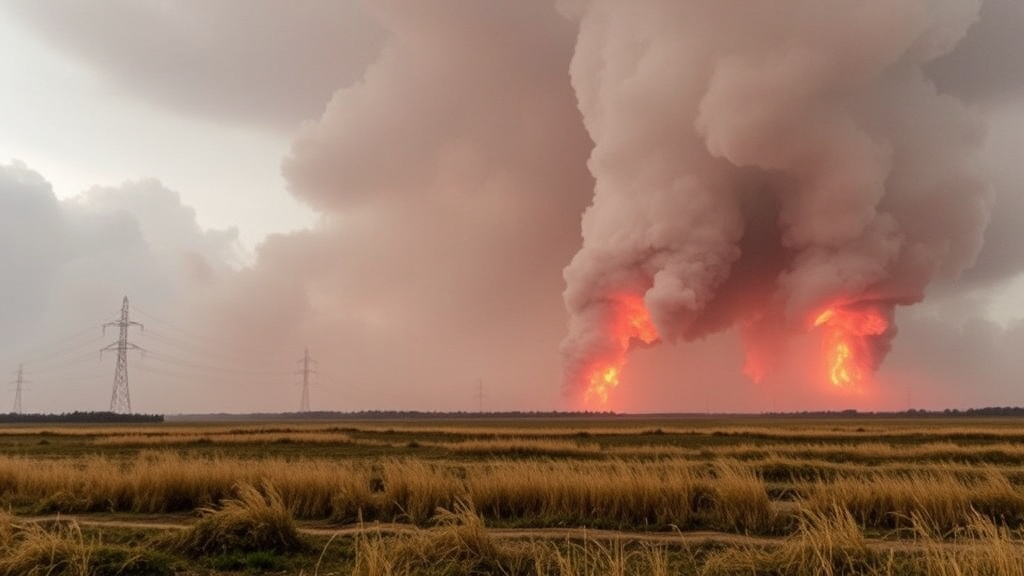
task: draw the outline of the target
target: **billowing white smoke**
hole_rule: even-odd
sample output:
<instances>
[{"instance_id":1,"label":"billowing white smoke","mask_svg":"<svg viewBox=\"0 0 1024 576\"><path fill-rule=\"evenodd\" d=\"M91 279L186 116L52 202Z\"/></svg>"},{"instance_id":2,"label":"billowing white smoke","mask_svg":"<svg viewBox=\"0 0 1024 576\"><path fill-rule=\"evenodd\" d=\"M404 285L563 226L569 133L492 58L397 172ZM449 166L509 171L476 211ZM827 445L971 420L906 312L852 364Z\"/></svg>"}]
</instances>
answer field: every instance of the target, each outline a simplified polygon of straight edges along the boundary
<instances>
[{"instance_id":1,"label":"billowing white smoke","mask_svg":"<svg viewBox=\"0 0 1024 576\"><path fill-rule=\"evenodd\" d=\"M567 393L594 393L594 375L621 368L631 345L654 340L645 325L652 324L660 341L690 340L739 324L748 352L748 373L757 378L770 369L780 334L811 330L817 320L831 330L844 330L866 370L874 369L888 350L894 307L921 301L928 283L938 275L955 275L972 264L980 246L990 207L990 192L975 163L984 135L983 124L960 102L938 93L921 68L953 48L977 17L981 0L781 0L773 2L671 0L636 3L596 0L562 8L580 20L580 33L570 72L585 124L595 144L589 165L596 182L593 204L583 216L583 247L565 270L565 302L572 318L563 347ZM647 313L621 303L641 298ZM833 308L839 320L820 315Z\"/></svg>"}]
</instances>

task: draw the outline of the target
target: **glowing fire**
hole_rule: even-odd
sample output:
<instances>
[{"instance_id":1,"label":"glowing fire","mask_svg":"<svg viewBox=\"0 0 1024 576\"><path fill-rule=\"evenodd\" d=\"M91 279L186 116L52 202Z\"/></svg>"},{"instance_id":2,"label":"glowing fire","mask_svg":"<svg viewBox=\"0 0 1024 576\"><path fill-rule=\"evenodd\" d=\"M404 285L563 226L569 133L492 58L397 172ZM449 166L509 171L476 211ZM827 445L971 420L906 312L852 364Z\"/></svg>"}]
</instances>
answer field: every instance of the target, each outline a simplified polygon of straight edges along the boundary
<instances>
[{"instance_id":1,"label":"glowing fire","mask_svg":"<svg viewBox=\"0 0 1024 576\"><path fill-rule=\"evenodd\" d=\"M586 404L596 403L602 406L606 405L610 394L619 384L620 373L626 363L628 349L637 342L648 344L654 343L659 337L656 329L644 304L642 297L630 294L623 294L614 298L610 328L619 346L618 352L614 358L607 359L591 368L587 377L587 389L585 393Z\"/></svg>"},{"instance_id":2,"label":"glowing fire","mask_svg":"<svg viewBox=\"0 0 1024 576\"><path fill-rule=\"evenodd\" d=\"M614 366L595 370L591 375L589 381L589 387L587 391L587 400L596 399L599 403L603 404L607 403L608 397L611 390L618 386L619 382L618 378L619 372L619 368Z\"/></svg>"},{"instance_id":3,"label":"glowing fire","mask_svg":"<svg viewBox=\"0 0 1024 576\"><path fill-rule=\"evenodd\" d=\"M871 338L882 335L889 329L889 321L879 309L867 306L851 307L841 307L835 306L826 309L817 316L814 322L814 327L820 327L824 330L822 342L825 363L829 380L834 387L855 390L866 380L875 366L876 361L870 343Z\"/></svg>"}]
</instances>

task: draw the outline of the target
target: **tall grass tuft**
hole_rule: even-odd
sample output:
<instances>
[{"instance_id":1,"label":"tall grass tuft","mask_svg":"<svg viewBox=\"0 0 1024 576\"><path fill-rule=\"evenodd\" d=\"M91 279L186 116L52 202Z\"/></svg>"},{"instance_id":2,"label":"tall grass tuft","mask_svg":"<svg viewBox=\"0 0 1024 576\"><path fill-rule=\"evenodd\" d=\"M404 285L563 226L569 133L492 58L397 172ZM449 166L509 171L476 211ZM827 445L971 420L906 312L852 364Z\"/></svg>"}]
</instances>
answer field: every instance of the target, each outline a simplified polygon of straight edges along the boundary
<instances>
[{"instance_id":1,"label":"tall grass tuft","mask_svg":"<svg viewBox=\"0 0 1024 576\"><path fill-rule=\"evenodd\" d=\"M860 528L850 513L841 507L834 507L828 511L804 510L799 518L797 532L781 545L767 547L754 545L733 547L711 555L701 571L703 576L761 575L784 576L848 576L866 574L880 574L880 558L870 550Z\"/></svg>"},{"instance_id":2,"label":"tall grass tuft","mask_svg":"<svg viewBox=\"0 0 1024 576\"><path fill-rule=\"evenodd\" d=\"M638 574L650 576L666 576L670 573L668 555L664 548L650 545L635 545L616 540L605 543L585 539L581 542L515 541L494 538L487 530L482 519L471 506L459 502L453 511L440 510L434 518L435 528L392 537L380 535L360 536L357 540L354 576L422 576L427 575L466 576L485 574L499 574L509 576L627 576Z\"/></svg>"},{"instance_id":3,"label":"tall grass tuft","mask_svg":"<svg viewBox=\"0 0 1024 576\"><path fill-rule=\"evenodd\" d=\"M974 512L967 527L952 535L957 545L950 546L946 541L951 535L936 532L933 525L927 521L916 517L912 519L915 532L924 549L923 557L918 561L923 573L936 576L1024 576L1024 548L1020 539L1003 526L999 526L986 515Z\"/></svg>"},{"instance_id":4,"label":"tall grass tuft","mask_svg":"<svg viewBox=\"0 0 1024 576\"><path fill-rule=\"evenodd\" d=\"M439 508L451 509L464 492L463 483L449 471L437 465L419 460L407 460L405 461L392 461L385 466L383 472L383 491L385 515L395 517L404 517L414 524L422 525L428 523Z\"/></svg>"},{"instance_id":5,"label":"tall grass tuft","mask_svg":"<svg viewBox=\"0 0 1024 576\"><path fill-rule=\"evenodd\" d=\"M711 517L709 524L718 529L741 532L767 532L775 525L775 513L765 488L764 482L751 468L734 461L724 461L716 463L711 479L709 480L713 502L710 512Z\"/></svg>"},{"instance_id":6,"label":"tall grass tuft","mask_svg":"<svg viewBox=\"0 0 1024 576\"><path fill-rule=\"evenodd\" d=\"M352 576L397 576L429 574L432 568L438 574L453 575L487 574L524 574L533 560L532 548L497 542L487 531L482 519L470 506L459 502L453 511L439 510L434 520L436 527L411 534L387 538L379 534L357 537L355 565Z\"/></svg>"},{"instance_id":7,"label":"tall grass tuft","mask_svg":"<svg viewBox=\"0 0 1024 576\"><path fill-rule=\"evenodd\" d=\"M239 484L237 488L237 497L224 500L218 509L205 509L206 515L181 536L179 547L182 552L192 557L240 552L294 553L304 549L294 519L284 504L280 495L272 486L264 484L261 490L249 484Z\"/></svg>"},{"instance_id":8,"label":"tall grass tuft","mask_svg":"<svg viewBox=\"0 0 1024 576\"><path fill-rule=\"evenodd\" d=\"M94 543L87 541L76 523L58 522L48 529L41 524L33 523L15 526L8 525L0 552L0 576L90 576L90 561L96 547Z\"/></svg>"}]
</instances>

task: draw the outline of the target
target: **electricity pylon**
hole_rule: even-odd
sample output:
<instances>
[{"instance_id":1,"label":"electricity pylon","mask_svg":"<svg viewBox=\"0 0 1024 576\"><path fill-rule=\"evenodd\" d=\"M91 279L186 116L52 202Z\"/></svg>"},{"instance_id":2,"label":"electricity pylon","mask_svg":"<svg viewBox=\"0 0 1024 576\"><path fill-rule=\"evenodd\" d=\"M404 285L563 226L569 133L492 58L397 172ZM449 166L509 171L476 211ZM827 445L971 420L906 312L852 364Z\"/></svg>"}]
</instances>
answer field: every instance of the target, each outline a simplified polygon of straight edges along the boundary
<instances>
[{"instance_id":1,"label":"electricity pylon","mask_svg":"<svg viewBox=\"0 0 1024 576\"><path fill-rule=\"evenodd\" d=\"M302 385L302 392L300 406L300 412L310 412L309 391L309 378L311 374L317 374L315 369L316 361L310 358L308 347L304 350L304 356L296 362L301 366L297 374L301 374L303 378Z\"/></svg>"},{"instance_id":2,"label":"electricity pylon","mask_svg":"<svg viewBox=\"0 0 1024 576\"><path fill-rule=\"evenodd\" d=\"M22 414L22 395L23 385L25 382L23 378L23 367L20 363L16 375L16 379L13 383L15 386L15 395L12 412L15 414Z\"/></svg>"},{"instance_id":3,"label":"electricity pylon","mask_svg":"<svg viewBox=\"0 0 1024 576\"><path fill-rule=\"evenodd\" d=\"M130 321L129 314L129 301L126 295L123 300L120 318L117 322L111 322L103 325L104 334L107 327L116 327L120 330L118 340L101 349L101 356L104 351L117 351L117 359L110 405L110 412L132 414L128 379L127 351L132 350L144 351L143 349L128 341L128 329L132 326L137 326L141 329L144 329L143 325L137 322Z\"/></svg>"}]
</instances>

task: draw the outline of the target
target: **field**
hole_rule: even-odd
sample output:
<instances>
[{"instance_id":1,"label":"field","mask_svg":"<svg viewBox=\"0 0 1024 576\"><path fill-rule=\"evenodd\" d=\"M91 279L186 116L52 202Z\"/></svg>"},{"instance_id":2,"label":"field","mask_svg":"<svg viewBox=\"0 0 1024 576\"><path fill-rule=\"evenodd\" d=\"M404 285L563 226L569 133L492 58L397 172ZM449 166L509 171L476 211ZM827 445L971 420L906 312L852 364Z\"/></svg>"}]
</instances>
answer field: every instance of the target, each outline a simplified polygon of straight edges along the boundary
<instances>
[{"instance_id":1,"label":"field","mask_svg":"<svg viewBox=\"0 0 1024 576\"><path fill-rule=\"evenodd\" d=\"M765 575L859 574L1024 575L1024 422L1015 419L838 417L645 418L608 416L588 418L489 419L198 424L5 426L0 431L0 576L8 574L341 574L402 576L407 574L610 575L620 574Z\"/></svg>"}]
</instances>

